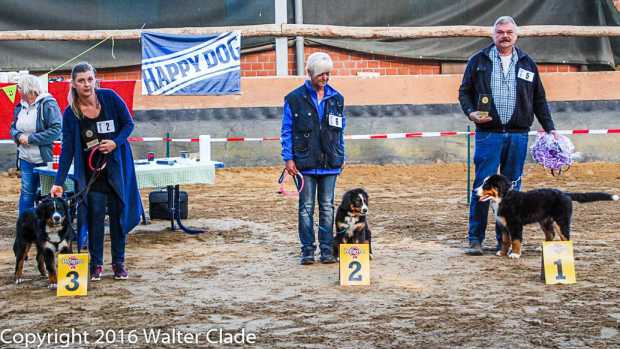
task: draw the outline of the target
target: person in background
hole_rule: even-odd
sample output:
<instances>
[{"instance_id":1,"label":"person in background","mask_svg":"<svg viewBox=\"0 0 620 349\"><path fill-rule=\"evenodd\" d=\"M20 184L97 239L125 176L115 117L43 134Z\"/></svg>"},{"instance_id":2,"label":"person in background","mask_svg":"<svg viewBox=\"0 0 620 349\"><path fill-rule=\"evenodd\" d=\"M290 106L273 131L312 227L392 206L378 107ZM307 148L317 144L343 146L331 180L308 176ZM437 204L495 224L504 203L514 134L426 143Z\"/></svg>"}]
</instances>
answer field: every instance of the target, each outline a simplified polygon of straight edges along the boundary
<instances>
[{"instance_id":1,"label":"person in background","mask_svg":"<svg viewBox=\"0 0 620 349\"><path fill-rule=\"evenodd\" d=\"M344 97L328 84L333 63L327 53L317 52L308 56L306 68L309 79L301 86L289 93L285 98L281 130L282 155L286 171L293 176L301 172L304 178L304 186L299 196L298 221L298 231L301 244L301 265L313 264L316 247L313 222L315 198L317 198L319 206L318 235L321 263L335 263L333 252L334 196L336 180L341 171L345 161L344 130L346 125L344 111Z\"/></svg>"},{"instance_id":2,"label":"person in background","mask_svg":"<svg viewBox=\"0 0 620 349\"><path fill-rule=\"evenodd\" d=\"M71 88L69 94L69 107L64 111L62 133L63 137L59 168L51 192L52 196L61 196L63 192L63 185L72 162L74 166L74 175L81 190L87 189L86 199L78 208L78 230L86 222L88 230L88 247L90 255L90 276L93 281L101 280L104 269L104 225L106 209L109 217L113 278L119 280L129 278L125 263L125 246L128 233L138 224L143 210L137 185L132 152L128 139L134 127L134 122L123 100L113 90L96 88L95 70L89 63L83 62L74 66L71 73Z\"/></svg>"},{"instance_id":3,"label":"person in background","mask_svg":"<svg viewBox=\"0 0 620 349\"><path fill-rule=\"evenodd\" d=\"M465 115L476 125L474 158L475 176L470 206L468 235L469 247L464 253L471 255L483 255L482 245L486 231L489 202L480 202L475 190L482 184L485 178L499 172L513 181L514 189L520 191L522 174L527 153L528 133L535 116L546 132L551 132L557 137L546 99L545 93L536 64L527 54L516 46L518 28L513 18L508 16L497 18L492 28L492 44L478 52L469 59L459 90L459 101ZM496 225L497 252L501 255L501 232ZM478 108L485 104L488 108L485 115ZM512 251L517 255L521 251Z\"/></svg>"},{"instance_id":4,"label":"person in background","mask_svg":"<svg viewBox=\"0 0 620 349\"><path fill-rule=\"evenodd\" d=\"M49 94L44 91L38 78L28 74L20 77L17 87L21 95L21 100L14 110L14 117L10 127L10 135L17 145L18 159L18 164L21 174L21 186L19 202L19 214L34 206L35 197L39 187L39 175L33 172L34 167L43 166L53 160L52 149L52 142L60 138L62 117L57 101Z\"/></svg>"}]
</instances>

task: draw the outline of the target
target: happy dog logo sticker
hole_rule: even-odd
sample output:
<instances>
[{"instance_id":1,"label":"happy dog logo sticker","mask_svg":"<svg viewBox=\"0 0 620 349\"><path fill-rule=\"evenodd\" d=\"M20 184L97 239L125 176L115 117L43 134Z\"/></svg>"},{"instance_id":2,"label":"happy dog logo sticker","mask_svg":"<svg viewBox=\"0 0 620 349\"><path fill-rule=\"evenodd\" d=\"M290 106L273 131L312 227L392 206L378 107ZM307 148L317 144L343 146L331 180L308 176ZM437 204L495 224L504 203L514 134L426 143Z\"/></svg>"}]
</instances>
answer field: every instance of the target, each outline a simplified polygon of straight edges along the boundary
<instances>
[{"instance_id":1,"label":"happy dog logo sticker","mask_svg":"<svg viewBox=\"0 0 620 349\"><path fill-rule=\"evenodd\" d=\"M362 249L357 246L354 246L349 248L345 251L348 256L349 254L352 258L353 259L357 259L359 255L363 253L363 249Z\"/></svg>"},{"instance_id":2,"label":"happy dog logo sticker","mask_svg":"<svg viewBox=\"0 0 620 349\"><path fill-rule=\"evenodd\" d=\"M66 258L63 258L63 264L67 265L71 270L75 270L77 267L79 265L83 263L84 262L75 256L70 256Z\"/></svg>"},{"instance_id":3,"label":"happy dog logo sticker","mask_svg":"<svg viewBox=\"0 0 620 349\"><path fill-rule=\"evenodd\" d=\"M560 255L564 254L569 251L568 250L567 247L561 244L553 244L553 245L549 247L549 252L553 254Z\"/></svg>"}]
</instances>

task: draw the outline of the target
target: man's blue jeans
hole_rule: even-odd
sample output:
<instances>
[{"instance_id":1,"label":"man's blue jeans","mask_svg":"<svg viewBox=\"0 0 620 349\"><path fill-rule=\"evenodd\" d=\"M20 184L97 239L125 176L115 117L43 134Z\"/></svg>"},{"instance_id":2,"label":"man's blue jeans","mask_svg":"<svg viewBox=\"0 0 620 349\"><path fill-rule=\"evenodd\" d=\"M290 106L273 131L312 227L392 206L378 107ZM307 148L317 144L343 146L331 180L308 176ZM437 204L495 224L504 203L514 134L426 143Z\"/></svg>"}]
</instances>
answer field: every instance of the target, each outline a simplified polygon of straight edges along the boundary
<instances>
[{"instance_id":1,"label":"man's blue jeans","mask_svg":"<svg viewBox=\"0 0 620 349\"><path fill-rule=\"evenodd\" d=\"M315 197L318 197L319 205L319 217L318 238L321 256L332 256L334 212L334 194L337 175L333 175L304 175L304 187L299 197L298 231L301 244L302 254L306 255L309 254L313 255L316 248L315 241L313 220L314 212Z\"/></svg>"},{"instance_id":2,"label":"man's blue jeans","mask_svg":"<svg viewBox=\"0 0 620 349\"><path fill-rule=\"evenodd\" d=\"M38 174L33 172L33 168L40 166L44 166L44 164L34 164L29 162L25 160L20 159L19 162L21 177L21 186L19 204L19 214L22 214L26 209L34 207L34 202L39 186L40 179Z\"/></svg>"},{"instance_id":3,"label":"man's blue jeans","mask_svg":"<svg viewBox=\"0 0 620 349\"><path fill-rule=\"evenodd\" d=\"M126 235L123 233L120 221L120 217L122 212L122 203L115 193L110 193L94 192L92 191L87 194L88 212L88 223L89 239L88 241L91 267L99 265L103 265L104 257L104 227L106 208L108 209L110 232L112 263L115 264L124 263L126 239Z\"/></svg>"},{"instance_id":4,"label":"man's blue jeans","mask_svg":"<svg viewBox=\"0 0 620 349\"><path fill-rule=\"evenodd\" d=\"M475 150L474 155L475 173L475 177L470 205L468 238L471 243L478 243L482 244L484 240L488 214L489 202L478 202L479 198L474 191L481 185L486 177L497 174L499 166L499 172L505 176L514 183L514 190L520 190L521 184L521 177L527 153L528 137L528 133L514 133L484 132L476 131L475 138ZM498 242L498 247L501 240L501 232L496 227L496 238Z\"/></svg>"}]
</instances>

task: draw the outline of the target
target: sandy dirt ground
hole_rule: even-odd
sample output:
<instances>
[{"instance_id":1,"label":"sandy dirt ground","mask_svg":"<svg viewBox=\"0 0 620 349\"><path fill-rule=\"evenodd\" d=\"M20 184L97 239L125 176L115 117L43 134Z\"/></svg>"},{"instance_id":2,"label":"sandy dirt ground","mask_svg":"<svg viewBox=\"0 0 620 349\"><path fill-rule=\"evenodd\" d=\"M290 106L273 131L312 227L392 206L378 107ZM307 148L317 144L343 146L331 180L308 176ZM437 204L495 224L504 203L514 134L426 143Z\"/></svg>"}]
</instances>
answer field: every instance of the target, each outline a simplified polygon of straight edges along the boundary
<instances>
[{"instance_id":1,"label":"sandy dirt ground","mask_svg":"<svg viewBox=\"0 0 620 349\"><path fill-rule=\"evenodd\" d=\"M366 347L391 348L620 348L620 230L618 202L575 204L573 226L578 284L546 286L540 280L541 244L544 236L536 225L526 228L523 258L517 260L497 257L490 251L478 258L464 255L467 219L466 170L462 163L408 166L380 166L354 165L347 167L337 184L337 202L345 190L361 186L370 192L370 223L373 231L375 259L371 263L371 286L339 287L337 264L304 266L298 264L297 200L276 195L279 168L234 168L218 170L215 186L184 186L190 197L190 226L206 228L209 232L196 236L169 231L165 222L159 221L138 228L128 236L127 262L131 277L126 281L113 281L108 264L101 282L91 283L87 298L58 298L45 287L46 281L38 276L32 254L25 267L27 282L18 286L13 284L14 259L12 249L19 179L0 176L0 327L16 333L47 333L88 332L91 344L99 331L115 331L117 338L105 347L192 347L196 344L146 344L142 334L145 329L201 334L220 328L231 335L240 331L257 334L255 347L361 348ZM558 178L530 165L524 175L524 189L551 187L572 191L603 191L620 193L620 164L589 163L577 165ZM136 329L137 343L120 342L120 331L128 332ZM200 336L198 347L209 344ZM494 244L494 239L486 240L487 248ZM105 255L109 261L109 243ZM24 347L14 344L0 346Z\"/></svg>"}]
</instances>

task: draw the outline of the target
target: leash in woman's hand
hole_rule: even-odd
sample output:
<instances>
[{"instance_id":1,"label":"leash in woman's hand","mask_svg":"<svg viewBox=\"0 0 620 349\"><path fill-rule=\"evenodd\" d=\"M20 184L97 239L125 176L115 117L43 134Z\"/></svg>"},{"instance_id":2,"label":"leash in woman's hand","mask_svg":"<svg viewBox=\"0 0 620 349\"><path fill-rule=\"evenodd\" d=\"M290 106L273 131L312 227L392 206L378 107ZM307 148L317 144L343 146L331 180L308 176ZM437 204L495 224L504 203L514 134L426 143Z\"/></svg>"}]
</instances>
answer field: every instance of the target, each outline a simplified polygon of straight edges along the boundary
<instances>
[{"instance_id":1,"label":"leash in woman's hand","mask_svg":"<svg viewBox=\"0 0 620 349\"><path fill-rule=\"evenodd\" d=\"M107 154L101 153L99 150L99 146L95 146L90 150L87 161L87 166L93 173L90 178L85 188L74 194L66 198L71 204L71 205L75 205L79 203L84 201L86 197L92 186L105 167L107 166ZM54 197L59 197L63 195L63 190L61 185L58 190L56 186L52 186L50 194ZM100 153L101 155L95 164L93 161L96 153Z\"/></svg>"},{"instance_id":2,"label":"leash in woman's hand","mask_svg":"<svg viewBox=\"0 0 620 349\"><path fill-rule=\"evenodd\" d=\"M279 177L278 182L280 185L278 193L287 196L297 196L303 190L304 184L304 180L303 176L299 171L295 176L291 176L285 168ZM286 178L290 176L293 178L293 183L294 181L297 191L295 192L289 192L285 190L285 186Z\"/></svg>"}]
</instances>

